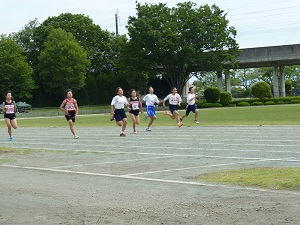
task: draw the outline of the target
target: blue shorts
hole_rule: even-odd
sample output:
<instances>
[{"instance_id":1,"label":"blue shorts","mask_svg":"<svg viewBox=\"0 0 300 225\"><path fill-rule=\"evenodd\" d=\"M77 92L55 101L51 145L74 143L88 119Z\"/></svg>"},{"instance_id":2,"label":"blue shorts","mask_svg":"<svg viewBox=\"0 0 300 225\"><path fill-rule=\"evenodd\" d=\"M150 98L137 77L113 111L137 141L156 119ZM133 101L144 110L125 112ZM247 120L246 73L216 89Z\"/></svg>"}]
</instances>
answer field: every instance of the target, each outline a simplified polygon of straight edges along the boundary
<instances>
[{"instance_id":1,"label":"blue shorts","mask_svg":"<svg viewBox=\"0 0 300 225\"><path fill-rule=\"evenodd\" d=\"M146 110L149 116L152 117L156 115L155 109L154 106L146 106Z\"/></svg>"},{"instance_id":2,"label":"blue shorts","mask_svg":"<svg viewBox=\"0 0 300 225\"><path fill-rule=\"evenodd\" d=\"M116 121L117 122L121 121L125 118L127 118L126 113L124 109L115 109L114 113L115 111L114 117Z\"/></svg>"},{"instance_id":3,"label":"blue shorts","mask_svg":"<svg viewBox=\"0 0 300 225\"><path fill-rule=\"evenodd\" d=\"M188 115L189 115L189 114L191 111L195 113L197 109L197 108L196 104L192 105L187 105L186 109L186 113L184 114Z\"/></svg>"},{"instance_id":4,"label":"blue shorts","mask_svg":"<svg viewBox=\"0 0 300 225\"><path fill-rule=\"evenodd\" d=\"M173 105L169 104L169 109L173 115L173 112L178 110L178 105Z\"/></svg>"}]
</instances>

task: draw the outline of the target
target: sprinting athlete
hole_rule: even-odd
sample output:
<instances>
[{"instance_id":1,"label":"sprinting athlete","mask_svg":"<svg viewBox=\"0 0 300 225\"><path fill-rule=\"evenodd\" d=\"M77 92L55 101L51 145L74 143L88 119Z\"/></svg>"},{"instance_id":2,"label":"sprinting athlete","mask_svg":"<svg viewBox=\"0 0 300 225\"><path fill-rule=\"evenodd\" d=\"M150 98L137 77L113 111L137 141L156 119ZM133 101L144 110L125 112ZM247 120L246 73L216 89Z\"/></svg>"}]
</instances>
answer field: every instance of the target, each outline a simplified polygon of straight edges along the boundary
<instances>
[{"instance_id":1,"label":"sprinting athlete","mask_svg":"<svg viewBox=\"0 0 300 225\"><path fill-rule=\"evenodd\" d=\"M75 139L77 139L80 137L76 135L74 128L75 119L78 115L78 106L77 101L73 98L73 94L71 89L68 89L65 94L66 98L62 103L60 106L60 111L61 109L64 113L65 111L65 117L68 122L70 127L70 131L71 131Z\"/></svg>"},{"instance_id":2,"label":"sprinting athlete","mask_svg":"<svg viewBox=\"0 0 300 225\"><path fill-rule=\"evenodd\" d=\"M139 125L140 121L139 112L139 108L141 109L141 113L143 113L143 111L142 104L137 96L136 90L135 89L131 89L130 93L131 97L128 99L129 109L130 116L132 120L133 124L132 123L134 135L135 134L137 133L136 129L136 125Z\"/></svg>"},{"instance_id":3,"label":"sprinting athlete","mask_svg":"<svg viewBox=\"0 0 300 225\"><path fill-rule=\"evenodd\" d=\"M166 108L165 103L167 101L169 101L169 109L171 113L171 114L167 111L165 111L164 115L166 115L170 116L174 121L174 118L177 122L178 127L181 127L183 124L180 119L178 111L178 106L180 106L182 100L180 96L177 92L177 90L174 86L171 90L171 94L164 98L163 102L163 106L164 110Z\"/></svg>"},{"instance_id":4,"label":"sprinting athlete","mask_svg":"<svg viewBox=\"0 0 300 225\"><path fill-rule=\"evenodd\" d=\"M14 100L13 99L12 93L11 91L7 91L4 95L5 100L2 104L2 111L4 114L4 119L8 129L9 139L11 141L13 140L12 135L12 128L17 129L17 124L16 117L15 112L16 114L16 104Z\"/></svg>"},{"instance_id":5,"label":"sprinting athlete","mask_svg":"<svg viewBox=\"0 0 300 225\"><path fill-rule=\"evenodd\" d=\"M148 127L147 126L146 131L151 131L151 128L150 128L154 121L157 117L156 116L155 108L155 104L159 104L161 103L158 99L156 95L154 94L154 90L151 85L149 88L148 86L148 91L149 93L143 98L142 102L145 102L146 106L146 112L149 117L150 117L150 122L149 120Z\"/></svg>"},{"instance_id":6,"label":"sprinting athlete","mask_svg":"<svg viewBox=\"0 0 300 225\"><path fill-rule=\"evenodd\" d=\"M181 122L183 119L184 118L188 116L190 112L193 112L195 114L194 121L197 124L199 124L198 119L197 121L198 115L198 111L196 103L198 101L197 98L197 97L194 92L195 92L194 87L190 87L189 90L188 96L187 97L187 101L188 105L186 106L186 110L185 114L180 118Z\"/></svg>"},{"instance_id":7,"label":"sprinting athlete","mask_svg":"<svg viewBox=\"0 0 300 225\"><path fill-rule=\"evenodd\" d=\"M123 91L121 87L117 87L117 90L116 88L117 95L112 99L111 104L111 114L114 115L114 118L118 126L122 126L122 133L119 135L122 137L126 137L126 134L124 133L127 125L127 117L124 108L125 104L128 108L129 107L128 102L125 96L123 96Z\"/></svg>"}]
</instances>

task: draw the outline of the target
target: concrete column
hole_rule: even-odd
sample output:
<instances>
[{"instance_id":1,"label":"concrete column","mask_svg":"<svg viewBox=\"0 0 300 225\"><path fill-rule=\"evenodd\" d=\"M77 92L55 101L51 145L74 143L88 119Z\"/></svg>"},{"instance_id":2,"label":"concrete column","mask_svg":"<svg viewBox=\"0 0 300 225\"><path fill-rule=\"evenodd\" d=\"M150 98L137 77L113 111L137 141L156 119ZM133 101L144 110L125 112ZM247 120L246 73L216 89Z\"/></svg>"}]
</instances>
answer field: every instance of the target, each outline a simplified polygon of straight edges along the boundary
<instances>
[{"instance_id":1,"label":"concrete column","mask_svg":"<svg viewBox=\"0 0 300 225\"><path fill-rule=\"evenodd\" d=\"M285 83L285 79L284 68L285 68L284 66L280 66L280 96L284 97L286 96Z\"/></svg>"},{"instance_id":2,"label":"concrete column","mask_svg":"<svg viewBox=\"0 0 300 225\"><path fill-rule=\"evenodd\" d=\"M231 70L227 69L225 71L225 79L226 91L231 93L231 88L230 75L230 71Z\"/></svg>"},{"instance_id":3,"label":"concrete column","mask_svg":"<svg viewBox=\"0 0 300 225\"><path fill-rule=\"evenodd\" d=\"M273 97L279 97L279 93L278 82L278 76L277 71L278 73L277 65L274 64L273 67Z\"/></svg>"},{"instance_id":4,"label":"concrete column","mask_svg":"<svg viewBox=\"0 0 300 225\"><path fill-rule=\"evenodd\" d=\"M217 71L217 87L221 90L219 91L223 92L223 88L222 77L222 71Z\"/></svg>"}]
</instances>

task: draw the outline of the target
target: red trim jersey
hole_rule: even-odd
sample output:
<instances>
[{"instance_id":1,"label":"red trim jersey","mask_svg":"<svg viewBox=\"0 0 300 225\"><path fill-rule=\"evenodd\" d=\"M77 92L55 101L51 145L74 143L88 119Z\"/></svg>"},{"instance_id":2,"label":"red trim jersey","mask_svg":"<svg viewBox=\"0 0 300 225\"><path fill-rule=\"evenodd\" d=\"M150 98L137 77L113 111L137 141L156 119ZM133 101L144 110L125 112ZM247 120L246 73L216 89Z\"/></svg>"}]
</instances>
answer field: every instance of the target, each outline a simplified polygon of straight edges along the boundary
<instances>
[{"instance_id":1,"label":"red trim jersey","mask_svg":"<svg viewBox=\"0 0 300 225\"><path fill-rule=\"evenodd\" d=\"M70 100L66 99L65 105L65 109L68 111L75 111L75 99L73 98Z\"/></svg>"}]
</instances>

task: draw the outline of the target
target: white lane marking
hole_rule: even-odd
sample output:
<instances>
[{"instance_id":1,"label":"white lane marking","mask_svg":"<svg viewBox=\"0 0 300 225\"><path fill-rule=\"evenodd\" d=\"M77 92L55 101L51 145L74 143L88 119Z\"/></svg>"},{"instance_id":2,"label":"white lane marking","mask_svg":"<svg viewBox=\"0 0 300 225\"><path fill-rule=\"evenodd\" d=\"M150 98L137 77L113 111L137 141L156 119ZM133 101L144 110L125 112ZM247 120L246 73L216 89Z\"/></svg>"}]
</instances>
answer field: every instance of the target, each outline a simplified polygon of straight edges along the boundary
<instances>
[{"instance_id":1,"label":"white lane marking","mask_svg":"<svg viewBox=\"0 0 300 225\"><path fill-rule=\"evenodd\" d=\"M97 176L115 178L127 179L138 180L155 182L164 183L180 184L187 185L191 185L208 187L219 188L223 188L235 190L242 190L255 191L272 193L283 194L288 194L300 196L300 192L287 191L273 190L256 188L242 187L214 184L195 182L181 181L175 180L161 179L151 178L141 177L137 177L126 175L118 175L104 174L98 173L84 172L80 172L68 170L63 170L47 168L31 167L26 167L7 165L0 165L0 167L12 168L28 170L34 170L52 172L70 174L86 175L93 176Z\"/></svg>"},{"instance_id":2,"label":"white lane marking","mask_svg":"<svg viewBox=\"0 0 300 225\"><path fill-rule=\"evenodd\" d=\"M53 168L67 168L78 167L94 165L102 165L109 164L124 163L129 162L144 161L158 159L166 159L176 157L180 157L178 156L163 156L161 157L154 157L150 158L134 159L129 160L113 161L109 162L93 163L82 164L74 165L69 165L54 167L50 167Z\"/></svg>"},{"instance_id":3,"label":"white lane marking","mask_svg":"<svg viewBox=\"0 0 300 225\"><path fill-rule=\"evenodd\" d=\"M173 169L162 170L154 171L142 172L140 173L126 174L128 176L133 176L149 174L159 173L168 172L178 171L187 170L203 168L216 167L227 166L232 165L243 164L254 163L266 161L271 161L273 160L269 160L265 159L267 160L261 160L249 161L233 163L228 163L220 164L208 165L192 167L181 168Z\"/></svg>"}]
</instances>

